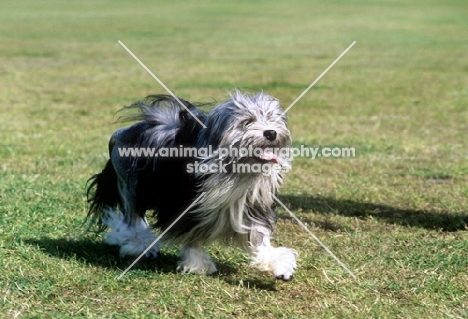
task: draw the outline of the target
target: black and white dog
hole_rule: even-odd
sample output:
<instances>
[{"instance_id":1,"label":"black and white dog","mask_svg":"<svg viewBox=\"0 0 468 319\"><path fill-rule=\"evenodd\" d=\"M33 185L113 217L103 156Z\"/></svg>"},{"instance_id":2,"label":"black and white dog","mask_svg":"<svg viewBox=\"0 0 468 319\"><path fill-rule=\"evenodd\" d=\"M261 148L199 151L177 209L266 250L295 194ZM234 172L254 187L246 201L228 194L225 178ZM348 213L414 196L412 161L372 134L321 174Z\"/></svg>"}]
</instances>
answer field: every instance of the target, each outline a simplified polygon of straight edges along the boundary
<instances>
[{"instance_id":1,"label":"black and white dog","mask_svg":"<svg viewBox=\"0 0 468 319\"><path fill-rule=\"evenodd\" d=\"M290 159L286 152L273 151L287 149L291 146L291 138L283 112L277 100L262 92L253 96L236 91L231 94L229 100L219 105L207 114L187 101L178 99L185 105L186 110L171 96L153 95L128 107L139 109L139 114L128 119L140 121L129 127L118 130L112 135L109 144L110 159L101 173L94 175L90 180L88 191L89 210L88 217L92 224L97 223L100 230L109 229L104 238L108 244L120 246L120 256L138 256L157 238L145 217L147 210L155 213L157 221L154 227L166 232L161 241L166 243L183 245L177 270L189 273L210 274L218 271L203 247L217 240L225 242L235 241L250 254L253 266L284 280L292 279L296 266L296 251L289 248L272 246L269 241L275 226L274 198L283 180L283 175L290 167ZM205 194L173 226L169 227L201 194ZM161 244L159 241L146 255L156 257ZM174 150L179 152L178 156L160 156ZM188 156L184 150L193 151ZM195 118L204 123L205 129Z\"/></svg>"}]
</instances>

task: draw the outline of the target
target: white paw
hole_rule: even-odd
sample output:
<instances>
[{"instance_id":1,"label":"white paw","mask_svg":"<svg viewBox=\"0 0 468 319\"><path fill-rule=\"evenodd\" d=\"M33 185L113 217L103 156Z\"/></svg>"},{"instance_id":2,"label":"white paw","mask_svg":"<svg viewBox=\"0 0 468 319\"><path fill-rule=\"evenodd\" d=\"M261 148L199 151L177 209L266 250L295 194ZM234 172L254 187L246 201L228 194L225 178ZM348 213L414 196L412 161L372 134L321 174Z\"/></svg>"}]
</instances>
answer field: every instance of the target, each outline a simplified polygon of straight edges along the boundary
<instances>
[{"instance_id":1,"label":"white paw","mask_svg":"<svg viewBox=\"0 0 468 319\"><path fill-rule=\"evenodd\" d=\"M261 246L253 247L253 254L252 265L261 271L267 272L275 276L276 278L288 281L292 279L295 272L297 251L289 248L283 247Z\"/></svg>"},{"instance_id":2,"label":"white paw","mask_svg":"<svg viewBox=\"0 0 468 319\"><path fill-rule=\"evenodd\" d=\"M155 234L149 229L141 230L137 230L131 229L123 230L119 230L109 232L105 235L104 240L107 244L120 246L120 257L131 256L129 257L139 256L143 252L149 247L150 247L156 238ZM153 258L157 257L161 244L162 243L158 242L150 248L145 254L146 257Z\"/></svg>"},{"instance_id":3,"label":"white paw","mask_svg":"<svg viewBox=\"0 0 468 319\"><path fill-rule=\"evenodd\" d=\"M149 247L150 247L157 237L147 225L143 219L139 220L139 223L135 226L128 226L124 221L122 214L111 210L106 210L102 221L111 229L104 237L104 240L107 244L112 245L120 246L120 257L131 256L138 256ZM161 244L162 243L158 242L150 248L146 253L146 257L153 258L157 257Z\"/></svg>"},{"instance_id":4,"label":"white paw","mask_svg":"<svg viewBox=\"0 0 468 319\"><path fill-rule=\"evenodd\" d=\"M181 251L180 256L182 260L178 264L177 271L181 271L183 273L193 273L198 274L209 275L217 272L216 266L209 256L205 253L202 247L184 247Z\"/></svg>"},{"instance_id":5,"label":"white paw","mask_svg":"<svg viewBox=\"0 0 468 319\"><path fill-rule=\"evenodd\" d=\"M203 264L199 263L195 263L186 261L181 261L178 263L177 270L185 274L186 273L192 273L204 275L209 275L214 273L218 271L214 263L210 260L211 261L204 262Z\"/></svg>"},{"instance_id":6,"label":"white paw","mask_svg":"<svg viewBox=\"0 0 468 319\"><path fill-rule=\"evenodd\" d=\"M279 256L278 257L279 261L275 264L273 273L276 278L288 281L292 279L295 272L295 268L297 267L296 263L296 259L297 251L289 248L281 247L277 248Z\"/></svg>"}]
</instances>

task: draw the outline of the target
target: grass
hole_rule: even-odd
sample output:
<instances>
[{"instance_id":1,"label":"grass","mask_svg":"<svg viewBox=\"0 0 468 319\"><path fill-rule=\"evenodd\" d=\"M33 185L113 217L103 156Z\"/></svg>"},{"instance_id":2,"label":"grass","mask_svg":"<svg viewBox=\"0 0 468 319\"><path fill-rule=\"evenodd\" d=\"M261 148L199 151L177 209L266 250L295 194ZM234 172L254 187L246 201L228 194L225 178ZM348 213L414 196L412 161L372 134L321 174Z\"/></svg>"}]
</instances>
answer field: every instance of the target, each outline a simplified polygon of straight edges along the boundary
<instances>
[{"instance_id":1,"label":"grass","mask_svg":"<svg viewBox=\"0 0 468 319\"><path fill-rule=\"evenodd\" d=\"M460 318L468 316L468 176L466 139L468 111L467 13L465 1L345 1L241 2L93 1L29 1L4 1L0 10L2 42L0 49L0 265L1 313L6 317L182 317L397 318ZM152 93L165 93L162 89L116 42L122 40L163 82L180 96L193 101L222 101L235 86L252 91L264 90L280 99L286 108L354 39L358 43L287 113L295 144L355 146L357 157L348 159L296 159L279 197L359 278L354 280L280 209L275 243L296 248L300 254L298 272L293 282L283 283L250 271L248 260L238 249L213 246L208 249L221 270L215 277L176 274L177 249L166 247L159 259L140 263L119 282L115 279L133 260L119 259L115 248L104 245L98 236L79 237L87 207L84 188L87 178L101 169L105 161L107 139L117 127L115 112L125 105Z\"/></svg>"}]
</instances>

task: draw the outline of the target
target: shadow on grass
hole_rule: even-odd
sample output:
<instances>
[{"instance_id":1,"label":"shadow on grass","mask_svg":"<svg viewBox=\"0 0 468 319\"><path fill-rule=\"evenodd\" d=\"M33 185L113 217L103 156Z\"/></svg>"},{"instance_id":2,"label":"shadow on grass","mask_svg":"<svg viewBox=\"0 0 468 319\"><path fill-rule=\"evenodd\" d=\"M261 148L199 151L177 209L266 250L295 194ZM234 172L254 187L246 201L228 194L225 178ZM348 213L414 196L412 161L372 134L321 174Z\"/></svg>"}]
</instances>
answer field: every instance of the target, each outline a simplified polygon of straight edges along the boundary
<instances>
[{"instance_id":1,"label":"shadow on grass","mask_svg":"<svg viewBox=\"0 0 468 319\"><path fill-rule=\"evenodd\" d=\"M56 239L44 237L38 239L28 239L24 241L29 244L40 248L45 253L53 257L64 259L74 259L80 262L104 268L115 268L126 269L134 260L134 258L119 258L119 254L118 247L114 246L110 246L96 241L89 238L77 239L68 239L62 238ZM150 269L165 273L175 273L175 269L177 262L177 255L168 253L161 252L157 258L153 259L142 258L133 268L143 270Z\"/></svg>"},{"instance_id":2,"label":"shadow on grass","mask_svg":"<svg viewBox=\"0 0 468 319\"><path fill-rule=\"evenodd\" d=\"M252 276L248 276L247 278L242 280L242 285L238 277L235 278L231 276L229 276L222 279L225 281L225 282L233 286L240 286L247 289L255 289L269 291L278 291L277 286L280 280L269 277L267 279L266 276L259 276L259 279Z\"/></svg>"},{"instance_id":3,"label":"shadow on grass","mask_svg":"<svg viewBox=\"0 0 468 319\"><path fill-rule=\"evenodd\" d=\"M397 224L409 227L418 227L427 229L447 231L453 231L468 230L468 212L433 211L429 210L420 210L402 209L382 204L367 203L348 200L339 200L327 197L306 196L286 195L280 195L280 200L289 208L294 211L300 209L307 211L313 211L322 214L327 214L340 215L350 217L366 218L371 216L375 218L391 224ZM317 224L320 227L334 231L340 226L329 224Z\"/></svg>"},{"instance_id":4,"label":"shadow on grass","mask_svg":"<svg viewBox=\"0 0 468 319\"><path fill-rule=\"evenodd\" d=\"M104 268L113 268L126 269L136 258L119 258L119 248L116 246L111 246L101 242L96 241L90 238L85 238L76 240L72 239L56 239L44 237L39 239L26 239L25 242L30 245L38 247L45 253L53 257L64 259L73 259L80 262ZM142 257L132 269L149 270L165 273L176 273L177 262L179 261L177 252L168 252L163 249L159 254L157 258L150 258ZM225 274L230 275L237 272L237 267L231 263L227 263L220 260L215 260L217 267Z\"/></svg>"}]
</instances>

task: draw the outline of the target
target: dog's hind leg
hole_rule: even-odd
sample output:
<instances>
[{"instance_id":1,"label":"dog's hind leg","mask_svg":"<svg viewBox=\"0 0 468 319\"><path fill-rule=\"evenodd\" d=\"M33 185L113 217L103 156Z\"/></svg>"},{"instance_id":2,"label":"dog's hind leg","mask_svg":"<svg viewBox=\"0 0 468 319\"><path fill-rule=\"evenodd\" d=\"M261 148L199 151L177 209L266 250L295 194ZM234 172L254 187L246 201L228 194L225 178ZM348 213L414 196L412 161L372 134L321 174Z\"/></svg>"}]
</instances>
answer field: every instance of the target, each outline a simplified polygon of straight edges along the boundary
<instances>
[{"instance_id":1,"label":"dog's hind leg","mask_svg":"<svg viewBox=\"0 0 468 319\"><path fill-rule=\"evenodd\" d=\"M207 275L215 273L217 270L215 265L209 256L207 255L202 246L195 244L191 244L183 247L180 253L181 260L178 264L177 270L186 273L190 273L205 274Z\"/></svg>"},{"instance_id":2,"label":"dog's hind leg","mask_svg":"<svg viewBox=\"0 0 468 319\"><path fill-rule=\"evenodd\" d=\"M134 204L133 196L128 193L126 185L123 181L119 180L119 192L122 198L123 204L123 212L117 209L109 207L103 210L102 222L111 229L105 236L104 240L107 244L120 246L120 253L121 257L128 256L138 256L154 243L157 237L155 233L149 227L143 212L138 213L138 210ZM157 257L161 244L159 241L146 252L146 257Z\"/></svg>"},{"instance_id":3,"label":"dog's hind leg","mask_svg":"<svg viewBox=\"0 0 468 319\"><path fill-rule=\"evenodd\" d=\"M149 228L145 219L141 218L134 223L130 225L126 223L123 214L118 210L109 208L103 210L103 223L110 228L110 231L105 235L104 240L107 244L120 246L120 257L131 256L138 256L154 243L157 237L155 233ZM159 241L146 252L146 257L157 257L161 244Z\"/></svg>"},{"instance_id":4,"label":"dog's hind leg","mask_svg":"<svg viewBox=\"0 0 468 319\"><path fill-rule=\"evenodd\" d=\"M253 266L261 271L267 272L274 275L276 278L288 281L292 279L296 266L296 259L297 253L294 249L283 247L273 247L270 242L271 232L270 230L262 226L253 226L249 234L249 240L252 265Z\"/></svg>"},{"instance_id":5,"label":"dog's hind leg","mask_svg":"<svg viewBox=\"0 0 468 319\"><path fill-rule=\"evenodd\" d=\"M109 171L112 171L112 178L102 182L101 188L112 186L113 194L113 198L117 198L114 203L108 204L102 208L101 222L111 230L105 235L104 240L107 244L120 246L120 254L122 257L127 256L138 256L148 248L157 239L156 235L148 226L145 216L146 209L137 198L135 187L137 180L137 176L132 174L134 162L133 158L119 155L119 148L127 145L131 145L132 141L136 140L136 134L141 130L136 126L132 126L133 130L125 129L120 129L113 134L109 142L109 148L110 160L107 166L110 166ZM147 257L156 257L161 244L158 241L146 254Z\"/></svg>"}]
</instances>

